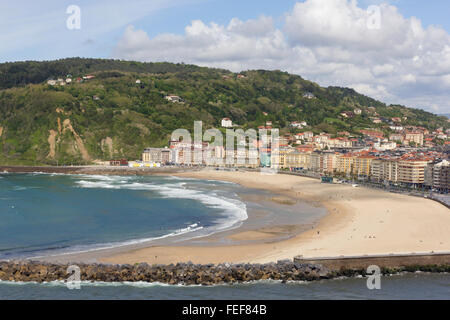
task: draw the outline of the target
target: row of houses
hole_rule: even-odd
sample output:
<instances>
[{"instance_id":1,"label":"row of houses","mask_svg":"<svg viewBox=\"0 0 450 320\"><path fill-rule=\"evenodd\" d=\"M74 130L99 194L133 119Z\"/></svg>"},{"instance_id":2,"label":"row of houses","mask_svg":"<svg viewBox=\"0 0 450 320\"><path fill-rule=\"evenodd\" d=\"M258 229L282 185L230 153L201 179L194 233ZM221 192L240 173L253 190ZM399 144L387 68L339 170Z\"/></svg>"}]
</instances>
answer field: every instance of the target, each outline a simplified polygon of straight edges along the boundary
<instances>
[{"instance_id":1,"label":"row of houses","mask_svg":"<svg viewBox=\"0 0 450 320\"><path fill-rule=\"evenodd\" d=\"M260 166L259 150L255 149L239 148L235 150L228 150L222 147L215 146L211 146L207 143L185 143L172 140L170 148L149 148L145 149L142 155L142 162L147 163L160 163L164 165L170 164L183 165L207 165L216 166L239 167L255 168Z\"/></svg>"},{"instance_id":2,"label":"row of houses","mask_svg":"<svg viewBox=\"0 0 450 320\"><path fill-rule=\"evenodd\" d=\"M399 118L386 119L391 123L390 130L390 134L385 135L385 133L379 129L375 129L369 128L360 130L358 134L353 135L348 132L340 132L335 135L325 133L315 134L311 131L300 132L295 134L289 133L280 138L286 141L281 143L293 146L298 145L313 145L315 150L353 148L357 147L362 148L374 148L380 151L393 150L402 146L435 147L437 142L439 144L450 144L448 140L450 129L446 130L440 128L430 133L426 128L415 126L403 126L398 123L405 119ZM307 121L294 121L289 124L289 128L300 130L308 127ZM231 128L236 126L230 118L223 118L220 125L224 128ZM257 128L272 130L272 121L266 121L265 125ZM357 114L362 111L356 108L353 112ZM441 140L440 143L434 140Z\"/></svg>"},{"instance_id":3,"label":"row of houses","mask_svg":"<svg viewBox=\"0 0 450 320\"><path fill-rule=\"evenodd\" d=\"M359 152L343 154L331 151L323 151L305 152L293 151L289 149L280 149L278 163L279 168L292 170L301 169L330 175L341 174L347 176L359 176L375 182L384 183L401 184L411 186L426 186L446 192L450 189L448 174L450 168L448 160L439 160L438 154L422 154L408 153L398 157L386 156L381 156L368 152Z\"/></svg>"},{"instance_id":4,"label":"row of houses","mask_svg":"<svg viewBox=\"0 0 450 320\"><path fill-rule=\"evenodd\" d=\"M277 169L296 170L303 170L328 175L340 175L348 177L358 177L380 183L399 184L418 187L427 186L446 192L450 189L448 176L449 162L445 160L438 160L445 156L435 152L422 153L412 152L394 155L387 152L381 153L375 150L342 153L329 150L329 151L298 148L287 146L272 148L270 144L266 146L259 145L254 148L240 148L228 150L221 146L210 146L207 142L197 143L185 143L178 141L171 141L170 147L162 148L146 148L141 156L144 164L149 163L187 165L199 165L252 168L263 167L269 167Z\"/></svg>"},{"instance_id":5,"label":"row of houses","mask_svg":"<svg viewBox=\"0 0 450 320\"><path fill-rule=\"evenodd\" d=\"M448 192L450 188L449 172L450 168L448 160L435 160L428 158L414 158L412 159L401 159L397 160L385 159L374 159L371 168L372 179L381 182L401 183L418 186L424 186L432 188L442 192Z\"/></svg>"}]
</instances>

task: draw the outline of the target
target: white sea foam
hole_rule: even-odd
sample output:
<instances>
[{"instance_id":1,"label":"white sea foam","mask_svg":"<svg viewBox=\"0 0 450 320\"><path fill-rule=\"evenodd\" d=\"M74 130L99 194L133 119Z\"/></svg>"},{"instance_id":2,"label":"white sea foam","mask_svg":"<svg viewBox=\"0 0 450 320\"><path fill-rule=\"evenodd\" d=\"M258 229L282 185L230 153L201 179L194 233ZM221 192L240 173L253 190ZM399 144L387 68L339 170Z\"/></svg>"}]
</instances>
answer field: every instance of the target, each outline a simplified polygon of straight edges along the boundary
<instances>
[{"instance_id":1,"label":"white sea foam","mask_svg":"<svg viewBox=\"0 0 450 320\"><path fill-rule=\"evenodd\" d=\"M216 220L216 226L205 228L198 223L194 223L186 227L158 237L135 239L120 242L106 243L94 245L71 247L69 251L52 255L63 255L77 253L83 253L145 243L158 240L185 235L192 233L191 239L201 237L225 230L237 227L248 218L245 203L236 199L220 196L214 191L195 190L186 188L186 182L167 183L136 182L132 180L143 180L135 177L88 175L77 176L84 179L75 181L80 188L123 189L141 191L150 191L158 193L162 198L185 199L190 199L198 201L210 208L217 209L221 217ZM197 232L202 231L202 233Z\"/></svg>"},{"instance_id":2,"label":"white sea foam","mask_svg":"<svg viewBox=\"0 0 450 320\"><path fill-rule=\"evenodd\" d=\"M72 247L63 253L54 253L54 255L82 253L144 243L188 234L193 234L188 238L196 238L204 236L220 231L237 227L248 218L245 203L233 198L220 195L213 190L196 190L192 188L188 188L186 180L191 181L197 179L192 179L161 177L154 182L143 177L127 176L83 175L71 175L76 185L81 188L114 189L120 189L142 191L149 191L157 193L159 197L174 199L186 199L198 201L207 207L214 209L219 215L214 226L205 228L200 222L195 223L180 229L158 237L136 239L119 242L105 243L94 245L85 245ZM36 172L34 175L42 174Z\"/></svg>"},{"instance_id":3,"label":"white sea foam","mask_svg":"<svg viewBox=\"0 0 450 320\"><path fill-rule=\"evenodd\" d=\"M95 245L87 245L73 246L67 251L63 253L59 253L48 255L38 256L34 256L33 259L56 256L60 256L64 255L86 253L96 251L116 248L120 247L140 244L157 240L161 240L166 238L183 235L189 233L202 230L203 228L202 226L192 227L192 225L185 228L178 229L173 232L158 237L144 238L130 240L119 242L104 243Z\"/></svg>"},{"instance_id":4,"label":"white sea foam","mask_svg":"<svg viewBox=\"0 0 450 320\"><path fill-rule=\"evenodd\" d=\"M217 209L223 217L217 220L218 224L215 231L227 229L238 225L247 219L248 217L245 203L229 197L219 196L215 191L196 190L187 188L185 182L171 183L160 183L154 184L150 182L134 182L129 179L124 179L120 176L113 177L109 176L106 179L105 176L90 176L91 180L81 180L76 182L80 187L85 188L118 189L123 189L143 191L151 191L156 192L161 196L165 198L182 199L189 199L198 201L210 208Z\"/></svg>"},{"instance_id":5,"label":"white sea foam","mask_svg":"<svg viewBox=\"0 0 450 320\"><path fill-rule=\"evenodd\" d=\"M142 281L132 282L129 281L119 282L89 281L80 281L80 287L118 287L127 286L139 288L160 287L205 287L201 285L192 285L174 284L174 285L158 282L146 282ZM67 287L67 282L60 280L52 281L48 282L44 282L28 281L30 282L22 281L4 281L0 280L0 284L21 286L32 285L38 285L46 287Z\"/></svg>"},{"instance_id":6,"label":"white sea foam","mask_svg":"<svg viewBox=\"0 0 450 320\"><path fill-rule=\"evenodd\" d=\"M189 285L181 283L175 284L169 284L158 282L151 282L139 281L133 282L129 281L117 282L93 281L80 281L80 287L121 287L126 286L138 288L167 287L201 288L210 287L229 287L238 285L239 286L251 286L257 284L263 284L272 285L281 284L283 280L264 279L266 280L259 280L236 283L220 283L211 285L193 284L189 284ZM4 281L0 280L0 284L22 286L33 285L37 285L45 287L67 287L67 282L60 280L45 282L41 282L31 281L27 282L23 281ZM312 284L312 282L304 281L287 281L285 285L307 285ZM342 277L343 278L338 280L346 280L352 278ZM337 279L332 279L332 281Z\"/></svg>"},{"instance_id":7,"label":"white sea foam","mask_svg":"<svg viewBox=\"0 0 450 320\"><path fill-rule=\"evenodd\" d=\"M23 191L29 189L26 187L20 186L17 186L13 187L13 190L16 191Z\"/></svg>"}]
</instances>

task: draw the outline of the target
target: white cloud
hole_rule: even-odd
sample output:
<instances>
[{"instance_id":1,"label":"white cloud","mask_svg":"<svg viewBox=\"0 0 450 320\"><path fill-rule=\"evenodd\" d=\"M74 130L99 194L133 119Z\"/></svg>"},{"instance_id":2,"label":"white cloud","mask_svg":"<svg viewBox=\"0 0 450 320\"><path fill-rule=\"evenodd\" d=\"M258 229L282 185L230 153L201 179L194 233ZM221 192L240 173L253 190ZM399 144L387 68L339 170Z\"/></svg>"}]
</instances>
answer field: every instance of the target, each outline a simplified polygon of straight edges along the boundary
<instances>
[{"instance_id":1,"label":"white cloud","mask_svg":"<svg viewBox=\"0 0 450 320\"><path fill-rule=\"evenodd\" d=\"M385 64L381 65L376 65L372 68L372 72L374 75L375 76L379 76L392 74L392 73L395 69L394 65L390 64Z\"/></svg>"},{"instance_id":2,"label":"white cloud","mask_svg":"<svg viewBox=\"0 0 450 320\"><path fill-rule=\"evenodd\" d=\"M435 111L438 104L441 112L450 112L450 35L444 30L436 26L423 27L420 20L414 17L407 19L400 14L395 6L384 4L380 5L380 29L368 28L367 23L371 17L365 8L360 8L356 0L307 0L298 3L286 14L283 27L276 28L272 17L262 16L257 19L244 21L235 18L227 25L194 21L186 27L183 35L162 34L150 39L145 31L136 29L132 26L127 27L115 50L115 57L133 60L185 62L240 71L244 69L280 69L301 75L322 85L350 86L361 92L390 103L419 103L411 106L425 108Z\"/></svg>"}]
</instances>

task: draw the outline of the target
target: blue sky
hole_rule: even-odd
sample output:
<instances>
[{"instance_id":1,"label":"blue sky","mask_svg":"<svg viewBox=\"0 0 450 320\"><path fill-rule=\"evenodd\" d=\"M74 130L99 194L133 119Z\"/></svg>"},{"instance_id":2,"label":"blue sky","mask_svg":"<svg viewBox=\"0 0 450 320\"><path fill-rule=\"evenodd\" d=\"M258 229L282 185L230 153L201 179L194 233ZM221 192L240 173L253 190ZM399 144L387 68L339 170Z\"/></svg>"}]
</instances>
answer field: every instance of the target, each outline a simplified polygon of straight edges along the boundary
<instances>
[{"instance_id":1,"label":"blue sky","mask_svg":"<svg viewBox=\"0 0 450 320\"><path fill-rule=\"evenodd\" d=\"M257 18L262 15L274 17L277 25L281 24L284 16L299 0L205 0L155 1L129 0L125 1L109 0L92 1L82 0L42 0L30 3L28 0L8 1L1 0L0 5L0 25L5 34L13 34L18 30L24 29L12 44L0 47L0 61L43 60L75 56L98 57L108 58L128 23L144 30L152 37L162 33L183 33L186 26L193 20L226 24L233 18L244 20ZM393 0L389 1L359 0L359 5L364 8L372 4L390 3L396 6L405 17L415 16L421 19L424 25L440 25L450 33L450 20L447 16L450 12L450 2L445 0ZM82 30L68 31L65 26L66 20L69 15L65 12L67 7L72 4L79 5L82 13ZM42 29L37 35L32 31ZM122 12L124 17L116 19Z\"/></svg>"},{"instance_id":2,"label":"blue sky","mask_svg":"<svg viewBox=\"0 0 450 320\"><path fill-rule=\"evenodd\" d=\"M322 85L339 85L353 87L358 91L389 103L400 103L441 113L450 112L450 21L450 2L445 0L358 0L114 0L42 0L33 2L26 0L7 1L0 0L0 62L28 60L49 60L74 56L152 61L184 62L229 69L235 71L258 68L283 70L301 75ZM369 5L380 5L383 20L379 31L361 30L361 19L365 19L366 10ZM81 30L68 30L66 26L67 15L66 10L69 5L78 5L81 10Z\"/></svg>"}]
</instances>

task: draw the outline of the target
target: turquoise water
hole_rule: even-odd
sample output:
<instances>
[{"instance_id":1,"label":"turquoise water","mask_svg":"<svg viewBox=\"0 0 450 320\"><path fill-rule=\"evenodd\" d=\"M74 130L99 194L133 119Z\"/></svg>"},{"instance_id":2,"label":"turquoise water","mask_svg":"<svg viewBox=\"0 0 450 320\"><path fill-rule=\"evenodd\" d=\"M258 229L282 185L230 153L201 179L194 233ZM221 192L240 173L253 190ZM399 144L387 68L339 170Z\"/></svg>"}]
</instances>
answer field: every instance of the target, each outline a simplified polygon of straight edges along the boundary
<instances>
[{"instance_id":1,"label":"turquoise water","mask_svg":"<svg viewBox=\"0 0 450 320\"><path fill-rule=\"evenodd\" d=\"M234 192L240 188L235 184L168 177L138 176L97 176L41 174L0 174L0 259L32 257L71 251L79 251L137 243L154 239L165 238L169 239L175 235L186 234L198 235L211 233L238 225L247 218L246 206Z\"/></svg>"},{"instance_id":2,"label":"turquoise water","mask_svg":"<svg viewBox=\"0 0 450 320\"><path fill-rule=\"evenodd\" d=\"M138 284L103 284L95 283L87 284L83 283L80 290L69 290L63 283L34 284L0 283L0 299L153 299L164 300L168 299L187 300L205 299L210 300L294 300L305 299L309 300L328 299L419 299L450 300L450 274L421 274L411 274L397 275L381 278L381 290L367 290L366 278L338 279L307 283L258 283L234 285L207 287L193 287L167 286L137 283Z\"/></svg>"}]
</instances>

